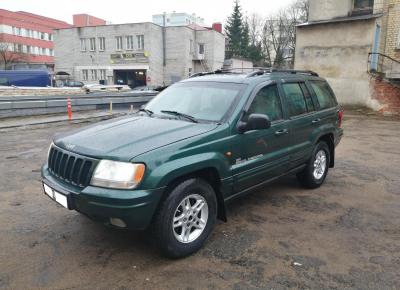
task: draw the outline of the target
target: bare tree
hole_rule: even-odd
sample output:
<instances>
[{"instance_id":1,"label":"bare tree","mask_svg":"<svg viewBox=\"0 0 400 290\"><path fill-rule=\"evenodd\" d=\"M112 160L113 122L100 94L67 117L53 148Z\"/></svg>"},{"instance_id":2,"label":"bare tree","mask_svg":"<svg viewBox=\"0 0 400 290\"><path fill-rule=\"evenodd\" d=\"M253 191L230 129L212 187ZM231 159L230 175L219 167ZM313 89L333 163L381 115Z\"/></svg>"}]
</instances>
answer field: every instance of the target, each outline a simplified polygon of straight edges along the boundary
<instances>
[{"instance_id":1,"label":"bare tree","mask_svg":"<svg viewBox=\"0 0 400 290\"><path fill-rule=\"evenodd\" d=\"M291 5L274 15L271 15L265 19L262 31L262 35L261 37L267 65L275 67L292 67L294 62L294 53L296 41L296 26L301 23L307 21L308 17L308 0L297 0Z\"/></svg>"},{"instance_id":2,"label":"bare tree","mask_svg":"<svg viewBox=\"0 0 400 290\"><path fill-rule=\"evenodd\" d=\"M250 43L252 45L256 45L261 39L262 34L263 22L262 18L259 14L255 13L253 13L245 20L248 22Z\"/></svg>"},{"instance_id":3,"label":"bare tree","mask_svg":"<svg viewBox=\"0 0 400 290\"><path fill-rule=\"evenodd\" d=\"M0 61L3 65L3 68L6 70L11 64L21 62L27 60L27 54L26 54L22 52L17 52L13 51L12 46L13 45L9 43L1 40L0 38Z\"/></svg>"}]
</instances>

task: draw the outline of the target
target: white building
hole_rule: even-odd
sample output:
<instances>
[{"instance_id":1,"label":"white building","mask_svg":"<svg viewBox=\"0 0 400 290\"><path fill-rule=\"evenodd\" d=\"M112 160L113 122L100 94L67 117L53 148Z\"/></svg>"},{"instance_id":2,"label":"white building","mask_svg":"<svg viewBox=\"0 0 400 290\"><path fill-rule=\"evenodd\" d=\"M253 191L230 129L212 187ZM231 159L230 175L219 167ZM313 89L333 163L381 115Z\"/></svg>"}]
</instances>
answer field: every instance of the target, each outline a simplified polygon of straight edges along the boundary
<instances>
[{"instance_id":1,"label":"white building","mask_svg":"<svg viewBox=\"0 0 400 290\"><path fill-rule=\"evenodd\" d=\"M163 26L164 26L164 16L165 18L165 26L187 26L192 24L196 24L200 26L205 26L204 21L204 19L196 15L197 14L180 13L172 12L174 13L169 13L153 15L152 18L152 22L158 25Z\"/></svg>"},{"instance_id":2,"label":"white building","mask_svg":"<svg viewBox=\"0 0 400 290\"><path fill-rule=\"evenodd\" d=\"M206 28L195 25L187 26L162 27L153 23L133 23L131 24L105 25L88 27L60 29L54 31L55 55L55 72L67 72L73 79L89 83L98 83L102 80L108 84L124 84L134 87L144 85L168 85L188 77L193 73L221 69L225 55L225 38L223 34L211 28Z\"/></svg>"}]
</instances>

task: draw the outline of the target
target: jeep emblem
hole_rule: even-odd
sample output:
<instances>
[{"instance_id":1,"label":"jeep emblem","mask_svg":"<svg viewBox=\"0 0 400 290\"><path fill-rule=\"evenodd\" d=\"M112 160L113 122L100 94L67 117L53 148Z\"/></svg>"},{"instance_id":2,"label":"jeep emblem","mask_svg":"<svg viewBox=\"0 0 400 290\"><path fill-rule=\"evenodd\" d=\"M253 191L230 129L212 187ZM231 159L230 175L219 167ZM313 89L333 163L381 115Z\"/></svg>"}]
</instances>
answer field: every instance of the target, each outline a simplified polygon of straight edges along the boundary
<instances>
[{"instance_id":1,"label":"jeep emblem","mask_svg":"<svg viewBox=\"0 0 400 290\"><path fill-rule=\"evenodd\" d=\"M67 149L72 150L77 146L72 144L67 144L66 147Z\"/></svg>"}]
</instances>

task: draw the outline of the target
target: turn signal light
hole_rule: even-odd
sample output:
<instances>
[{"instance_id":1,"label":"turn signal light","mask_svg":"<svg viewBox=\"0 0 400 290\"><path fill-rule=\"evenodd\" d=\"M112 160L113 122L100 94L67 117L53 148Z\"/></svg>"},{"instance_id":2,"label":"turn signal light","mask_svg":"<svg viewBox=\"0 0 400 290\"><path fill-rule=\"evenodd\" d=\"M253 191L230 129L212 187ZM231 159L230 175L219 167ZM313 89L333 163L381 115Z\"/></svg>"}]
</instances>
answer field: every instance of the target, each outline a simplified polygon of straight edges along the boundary
<instances>
[{"instance_id":1,"label":"turn signal light","mask_svg":"<svg viewBox=\"0 0 400 290\"><path fill-rule=\"evenodd\" d=\"M143 164L137 164L137 166L134 176L134 180L136 184L140 183L140 182L142 179L144 175L145 171L145 165Z\"/></svg>"}]
</instances>

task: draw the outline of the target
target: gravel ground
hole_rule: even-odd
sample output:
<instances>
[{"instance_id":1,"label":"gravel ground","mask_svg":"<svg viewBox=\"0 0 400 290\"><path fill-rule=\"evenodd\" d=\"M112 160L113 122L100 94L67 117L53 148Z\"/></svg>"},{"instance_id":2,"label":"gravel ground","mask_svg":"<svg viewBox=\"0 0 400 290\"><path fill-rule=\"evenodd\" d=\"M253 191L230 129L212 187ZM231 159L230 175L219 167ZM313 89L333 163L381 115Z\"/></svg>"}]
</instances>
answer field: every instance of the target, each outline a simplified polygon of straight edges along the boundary
<instances>
[{"instance_id":1,"label":"gravel ground","mask_svg":"<svg viewBox=\"0 0 400 290\"><path fill-rule=\"evenodd\" d=\"M347 115L344 124L345 136L337 150L336 168L331 170L324 186L312 191L301 189L294 176L289 176L228 205L228 223L219 222L205 247L195 255L185 259L173 261L160 257L150 245L147 233L120 231L106 228L73 211L64 210L43 195L40 180L40 165L44 163L51 136L58 132L68 131L86 124L55 124L0 131L0 289L167 289L288 289L400 289L400 121L353 113Z\"/></svg>"}]
</instances>

